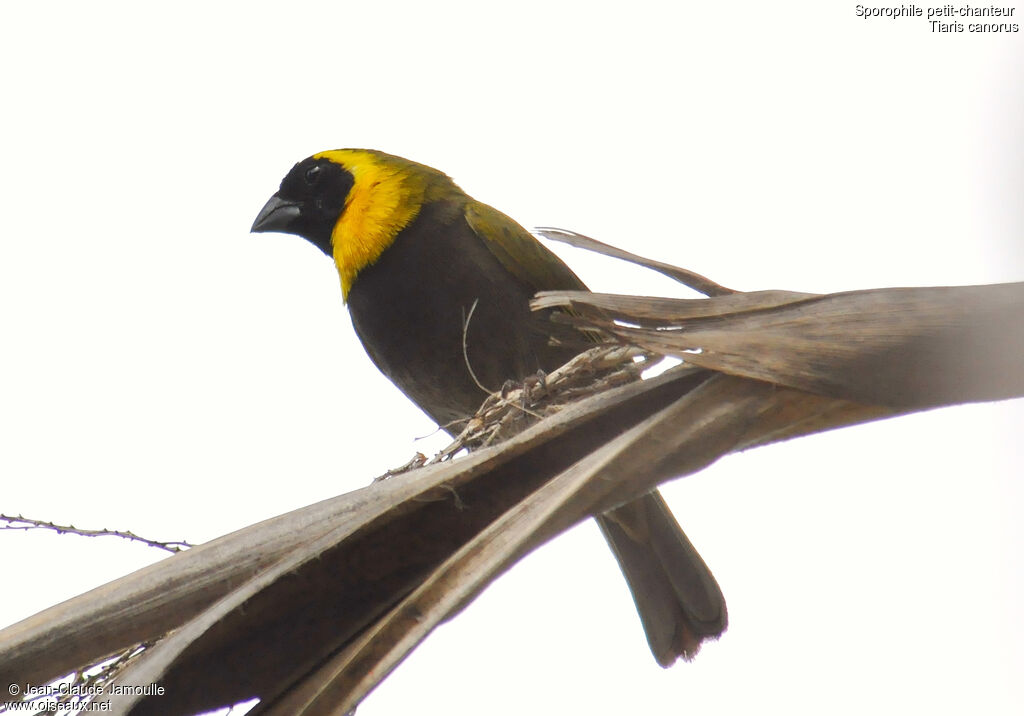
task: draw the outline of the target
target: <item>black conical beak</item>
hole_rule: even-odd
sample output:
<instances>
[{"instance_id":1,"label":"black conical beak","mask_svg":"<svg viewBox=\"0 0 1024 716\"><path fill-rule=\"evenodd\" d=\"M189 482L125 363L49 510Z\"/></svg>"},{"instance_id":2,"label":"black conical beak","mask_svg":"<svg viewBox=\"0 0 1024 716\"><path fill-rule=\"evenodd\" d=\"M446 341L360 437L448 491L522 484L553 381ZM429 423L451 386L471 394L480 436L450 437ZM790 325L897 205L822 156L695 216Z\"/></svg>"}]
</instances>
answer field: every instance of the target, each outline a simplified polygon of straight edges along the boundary
<instances>
[{"instance_id":1,"label":"black conical beak","mask_svg":"<svg viewBox=\"0 0 1024 716\"><path fill-rule=\"evenodd\" d=\"M302 207L300 203L282 199L278 194L274 194L260 211L251 228L251 232L278 232L289 233L294 221L300 217Z\"/></svg>"}]
</instances>

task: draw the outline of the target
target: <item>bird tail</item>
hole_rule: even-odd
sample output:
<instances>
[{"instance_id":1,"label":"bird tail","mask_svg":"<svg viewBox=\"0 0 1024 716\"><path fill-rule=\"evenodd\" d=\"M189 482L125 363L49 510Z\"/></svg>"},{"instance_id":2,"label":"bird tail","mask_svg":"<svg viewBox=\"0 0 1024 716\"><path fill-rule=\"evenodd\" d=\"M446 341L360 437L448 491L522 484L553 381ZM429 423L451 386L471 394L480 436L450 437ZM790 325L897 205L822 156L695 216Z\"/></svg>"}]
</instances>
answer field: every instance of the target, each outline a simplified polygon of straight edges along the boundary
<instances>
[{"instance_id":1,"label":"bird tail","mask_svg":"<svg viewBox=\"0 0 1024 716\"><path fill-rule=\"evenodd\" d=\"M668 667L680 657L687 660L694 657L704 640L717 638L726 630L728 618L724 596L712 573L676 521L659 492L655 491L595 518L617 559L631 591L651 650L660 666Z\"/></svg>"}]
</instances>

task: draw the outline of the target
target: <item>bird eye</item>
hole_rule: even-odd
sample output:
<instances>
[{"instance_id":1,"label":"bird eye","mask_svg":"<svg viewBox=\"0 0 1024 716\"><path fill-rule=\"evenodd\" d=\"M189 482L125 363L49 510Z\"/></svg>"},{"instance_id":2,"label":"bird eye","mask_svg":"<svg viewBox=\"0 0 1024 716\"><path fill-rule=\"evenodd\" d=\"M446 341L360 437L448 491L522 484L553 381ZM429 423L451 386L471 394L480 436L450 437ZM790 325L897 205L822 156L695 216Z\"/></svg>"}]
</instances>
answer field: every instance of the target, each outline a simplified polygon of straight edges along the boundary
<instances>
[{"instance_id":1,"label":"bird eye","mask_svg":"<svg viewBox=\"0 0 1024 716\"><path fill-rule=\"evenodd\" d=\"M317 183L321 169L317 164L307 169L304 176L305 182L309 185L313 185Z\"/></svg>"}]
</instances>

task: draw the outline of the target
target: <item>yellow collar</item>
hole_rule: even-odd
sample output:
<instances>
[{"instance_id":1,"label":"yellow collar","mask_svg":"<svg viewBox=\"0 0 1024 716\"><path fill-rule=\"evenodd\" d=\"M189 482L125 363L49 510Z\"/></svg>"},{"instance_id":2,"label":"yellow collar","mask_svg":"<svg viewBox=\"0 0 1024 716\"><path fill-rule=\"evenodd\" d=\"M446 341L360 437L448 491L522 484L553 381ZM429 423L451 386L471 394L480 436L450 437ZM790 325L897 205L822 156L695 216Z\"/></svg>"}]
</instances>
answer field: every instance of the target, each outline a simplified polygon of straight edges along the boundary
<instances>
[{"instance_id":1,"label":"yellow collar","mask_svg":"<svg viewBox=\"0 0 1024 716\"><path fill-rule=\"evenodd\" d=\"M333 254L341 281L343 296L345 300L358 273L375 262L394 241L399 232L413 221L417 215L424 199L426 180L415 171L409 171L402 160L396 163L394 157L366 150L345 149L321 152L314 157L326 159L342 166L353 176L353 185L349 192L343 212L332 233Z\"/></svg>"}]
</instances>

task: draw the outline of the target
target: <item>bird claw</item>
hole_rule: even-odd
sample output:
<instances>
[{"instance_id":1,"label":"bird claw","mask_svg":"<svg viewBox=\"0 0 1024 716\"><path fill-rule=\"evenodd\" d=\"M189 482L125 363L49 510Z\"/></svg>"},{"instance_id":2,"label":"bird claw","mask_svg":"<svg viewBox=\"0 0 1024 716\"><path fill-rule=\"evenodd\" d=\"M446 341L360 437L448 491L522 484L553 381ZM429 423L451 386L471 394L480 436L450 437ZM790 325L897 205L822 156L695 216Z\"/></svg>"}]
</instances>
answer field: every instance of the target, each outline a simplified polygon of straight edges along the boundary
<instances>
[{"instance_id":1,"label":"bird claw","mask_svg":"<svg viewBox=\"0 0 1024 716\"><path fill-rule=\"evenodd\" d=\"M521 391L521 398L522 406L525 407L534 402L534 397L538 392L539 389L540 394L546 393L547 387L546 379L548 375L542 370L538 370L535 374L528 376L520 382L510 380L506 380L501 389L500 393L503 400L507 400L512 393L517 390Z\"/></svg>"}]
</instances>

